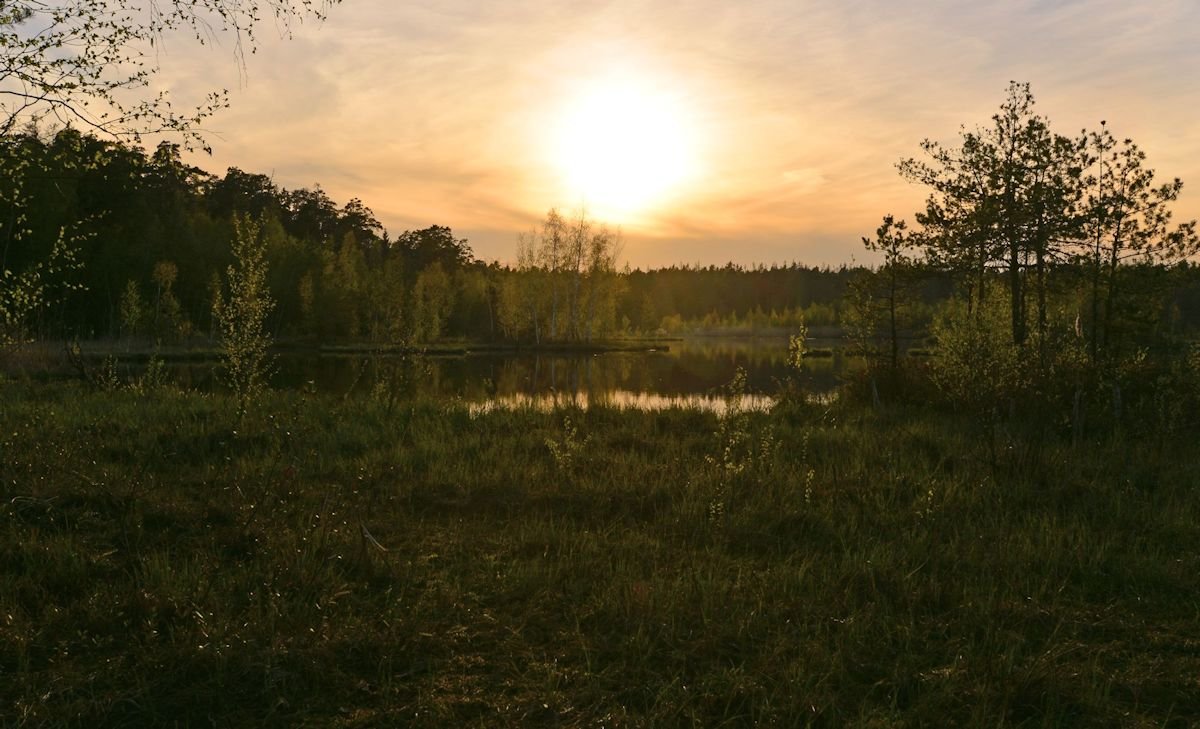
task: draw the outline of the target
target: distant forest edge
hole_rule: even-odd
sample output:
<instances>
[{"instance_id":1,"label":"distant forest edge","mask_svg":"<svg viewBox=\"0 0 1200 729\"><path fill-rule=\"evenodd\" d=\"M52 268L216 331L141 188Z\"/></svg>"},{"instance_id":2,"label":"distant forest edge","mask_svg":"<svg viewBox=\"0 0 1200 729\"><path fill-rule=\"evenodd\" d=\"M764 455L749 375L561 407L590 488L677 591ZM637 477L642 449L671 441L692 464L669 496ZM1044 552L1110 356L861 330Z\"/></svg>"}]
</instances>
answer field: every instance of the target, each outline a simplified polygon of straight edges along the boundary
<instances>
[{"instance_id":1,"label":"distant forest edge","mask_svg":"<svg viewBox=\"0 0 1200 729\"><path fill-rule=\"evenodd\" d=\"M165 142L152 152L68 130L46 139L32 132L5 139L3 166L24 171L0 182L9 188L21 180L22 190L4 190L8 209L0 211L1 269L22 272L50 259L62 233L79 229L74 244L77 265L60 267L49 284L70 289L47 299L26 324L32 337L148 338L170 343L208 335L212 327L212 301L226 267L232 262L233 217L242 213L261 220L268 261L270 293L276 304L269 325L277 337L313 338L323 342L352 340L429 342L445 336L490 340L553 340L681 330L701 323L723 326L790 326L804 316L813 324L836 324L838 304L854 271L791 266L764 268L671 268L654 271L615 270L616 234L584 219L586 244L605 242L608 248L583 250L584 260L567 260L581 221L552 213L538 231L522 239L522 255L553 256L555 260L516 268L476 260L467 240L439 225L391 236L358 198L339 206L321 188L285 190L266 176L231 168L221 177L182 163L179 147ZM556 238L564 250L544 252L533 248Z\"/></svg>"},{"instance_id":2,"label":"distant forest edge","mask_svg":"<svg viewBox=\"0 0 1200 729\"><path fill-rule=\"evenodd\" d=\"M468 241L440 224L391 236L361 199L339 205L320 188L285 190L267 176L231 168L221 177L183 163L178 145L162 143L152 152L67 129L50 136L32 130L3 137L0 165L16 172L0 180L0 270L9 280L34 270L43 289L22 320L0 322L9 338L120 338L175 345L209 340L213 331L213 302L232 257L235 215L259 220L273 306L267 326L276 339L325 344L360 342L417 345L448 339L495 342L546 343L685 334L787 333L808 326L811 334L858 333L865 341L896 325L909 335L925 334L956 293L1008 288L1013 269L1036 283L1038 316L1051 309L1060 321L1085 320L1097 283L1085 257L1058 257L1035 269L1028 250L1009 272L980 259L977 274L964 274L962 262L904 256L921 241L889 217L866 247L885 253L882 267L738 266L680 266L646 271L619 267L620 233L579 214L551 212L537 228L515 239L517 264L486 263L475 258ZM1136 339L1193 338L1200 329L1200 267L1187 260L1122 263L1121 318L1135 320ZM906 174L937 187L932 171L909 161ZM1022 301L1021 317L1033 316L1031 302Z\"/></svg>"},{"instance_id":3,"label":"distant forest edge","mask_svg":"<svg viewBox=\"0 0 1200 729\"><path fill-rule=\"evenodd\" d=\"M550 341L681 332L701 327L714 330L789 329L803 321L812 326L836 326L848 283L862 268L827 269L793 265L764 267L675 267L649 271L615 269L620 235L594 222L552 212L538 230L520 238L522 265L513 267L477 260L467 241L440 224L391 237L364 203L356 198L340 206L320 188L283 190L267 176L231 168L221 177L182 163L179 147L165 142L152 152L68 130L46 139L32 132L5 141L3 165L24 170L22 191L7 191L8 210L0 211L4 270L22 271L49 259L62 231L78 227L77 266L61 269L52 284L72 289L47 300L28 323L32 337L145 338L172 344L208 335L212 327L212 301L231 256L235 214L246 214L261 220L274 308L269 325L275 336L334 341L428 342L447 337L494 341ZM950 289L934 282L927 291L930 302L943 298Z\"/></svg>"}]
</instances>

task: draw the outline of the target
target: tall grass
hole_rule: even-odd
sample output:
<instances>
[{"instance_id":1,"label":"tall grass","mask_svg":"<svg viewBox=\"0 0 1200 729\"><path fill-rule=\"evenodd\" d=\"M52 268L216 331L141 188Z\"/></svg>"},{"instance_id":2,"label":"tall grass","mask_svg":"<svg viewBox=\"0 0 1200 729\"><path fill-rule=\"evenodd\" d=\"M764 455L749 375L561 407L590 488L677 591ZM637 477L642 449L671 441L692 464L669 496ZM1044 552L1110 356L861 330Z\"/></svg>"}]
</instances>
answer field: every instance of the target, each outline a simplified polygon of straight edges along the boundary
<instances>
[{"instance_id":1,"label":"tall grass","mask_svg":"<svg viewBox=\"0 0 1200 729\"><path fill-rule=\"evenodd\" d=\"M270 393L242 421L225 398L169 390L86 392L71 385L2 385L0 395L0 717L10 725L615 726L666 725L957 726L1190 726L1199 720L1200 477L1188 437L1144 446L1129 434L1122 448L1063 437L1029 450L1018 438L991 449L951 415L795 404L770 412L738 411L736 423L699 410L509 409L475 412L455 403L331 399L299 393ZM775 447L746 449L741 433L772 436ZM751 458L741 470L721 466L730 442L732 458ZM719 520L712 517L713 494L726 494Z\"/></svg>"}]
</instances>

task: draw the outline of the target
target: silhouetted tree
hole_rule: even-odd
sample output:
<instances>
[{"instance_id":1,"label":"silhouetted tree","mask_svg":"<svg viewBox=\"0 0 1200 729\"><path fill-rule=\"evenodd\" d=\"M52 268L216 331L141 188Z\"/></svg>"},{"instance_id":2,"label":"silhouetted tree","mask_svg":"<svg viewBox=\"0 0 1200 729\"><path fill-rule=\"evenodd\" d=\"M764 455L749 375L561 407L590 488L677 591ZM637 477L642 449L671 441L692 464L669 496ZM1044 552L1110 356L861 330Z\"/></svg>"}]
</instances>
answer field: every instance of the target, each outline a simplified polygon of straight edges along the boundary
<instances>
[{"instance_id":1,"label":"silhouetted tree","mask_svg":"<svg viewBox=\"0 0 1200 729\"><path fill-rule=\"evenodd\" d=\"M1155 171L1146 166L1146 154L1129 139L1117 142L1102 121L1101 129L1087 136L1094 169L1087 179L1088 194L1085 220L1080 242L1090 273L1089 351L1093 361L1098 360L1102 352L1114 344L1114 330L1121 308L1122 281L1131 269L1128 264L1168 265L1185 260L1196 253L1199 246L1195 220L1172 226L1172 212L1169 205L1177 200L1184 184L1178 178L1161 185L1154 184Z\"/></svg>"},{"instance_id":2,"label":"silhouetted tree","mask_svg":"<svg viewBox=\"0 0 1200 729\"><path fill-rule=\"evenodd\" d=\"M999 112L993 116L991 126L961 133L961 143L954 149L926 140L922 144L927 160L907 159L899 165L902 176L933 188L924 211L916 216L925 229L924 239L929 260L968 273L968 310L985 304L987 270L1004 270L1009 294L1011 341L1023 345L1027 336L1026 296L1024 271L1032 257L1043 272L1052 251L1049 245L1054 233L1071 226L1073 211L1068 201L1074 196L1081 168L1076 154L1080 144L1051 134L1047 120L1033 112L1034 100L1028 84L1012 82Z\"/></svg>"},{"instance_id":3,"label":"silhouetted tree","mask_svg":"<svg viewBox=\"0 0 1200 729\"><path fill-rule=\"evenodd\" d=\"M435 263L440 264L446 273L451 273L471 263L475 259L466 238L455 238L449 227L435 225L428 228L415 231L406 231L397 236L391 245L392 249L399 251L405 263L405 267L414 283L419 273Z\"/></svg>"},{"instance_id":4,"label":"silhouetted tree","mask_svg":"<svg viewBox=\"0 0 1200 729\"><path fill-rule=\"evenodd\" d=\"M899 332L909 290L913 282L914 262L908 252L914 245L908 233L906 221L896 221L891 214L885 216L874 237L861 239L866 249L883 255L883 264L872 277L868 292L864 292L871 301L881 304L888 336L891 369L895 371L899 365Z\"/></svg>"}]
</instances>

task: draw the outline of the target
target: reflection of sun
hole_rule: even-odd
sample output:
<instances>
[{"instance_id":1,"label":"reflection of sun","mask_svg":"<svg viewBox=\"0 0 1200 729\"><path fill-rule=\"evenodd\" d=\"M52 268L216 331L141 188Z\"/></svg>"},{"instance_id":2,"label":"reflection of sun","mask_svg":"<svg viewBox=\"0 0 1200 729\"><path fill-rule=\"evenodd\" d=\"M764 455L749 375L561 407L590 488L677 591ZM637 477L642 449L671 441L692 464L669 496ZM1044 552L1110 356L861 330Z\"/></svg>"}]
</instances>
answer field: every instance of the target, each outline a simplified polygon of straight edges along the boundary
<instances>
[{"instance_id":1,"label":"reflection of sun","mask_svg":"<svg viewBox=\"0 0 1200 729\"><path fill-rule=\"evenodd\" d=\"M695 135L687 114L676 97L637 82L612 79L590 84L564 107L552 140L552 160L559 170L569 193L598 215L620 217L641 211L661 201L695 173Z\"/></svg>"}]
</instances>

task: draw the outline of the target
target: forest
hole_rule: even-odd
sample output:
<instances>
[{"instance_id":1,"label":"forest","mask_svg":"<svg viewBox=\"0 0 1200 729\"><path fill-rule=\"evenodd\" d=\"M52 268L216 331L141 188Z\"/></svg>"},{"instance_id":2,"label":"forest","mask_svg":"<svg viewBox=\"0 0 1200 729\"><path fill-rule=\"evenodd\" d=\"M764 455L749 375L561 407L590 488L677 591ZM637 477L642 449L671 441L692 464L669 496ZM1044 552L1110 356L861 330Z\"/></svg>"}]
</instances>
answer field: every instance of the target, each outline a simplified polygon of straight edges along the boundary
<instances>
[{"instance_id":1,"label":"forest","mask_svg":"<svg viewBox=\"0 0 1200 729\"><path fill-rule=\"evenodd\" d=\"M1011 203L1028 207L1011 215L1041 215L1018 231L995 231L1006 220L1004 191L991 191L996 202L971 198L989 193L958 188L971 170L933 147L927 160L905 162L903 174L940 192L917 217L923 228L909 232L890 216L864 247L881 261L874 267L817 268L795 263L764 266L680 266L644 271L621 265L621 232L584 214L551 210L541 224L513 239L514 264L479 261L467 241L442 224L391 236L361 199L337 204L321 188L282 190L267 176L231 168L221 177L182 163L179 145L163 142L153 152L68 129L49 134L30 129L3 137L4 168L18 171L1 182L0 267L13 282L36 268L43 296L18 301L6 292L4 334L8 339L131 339L166 345L212 342L212 299L231 260L235 216L246 215L260 225L273 307L268 328L277 340L315 343L360 342L418 345L444 339L531 344L703 332L791 331L801 325L880 333L887 318L911 334L928 334L937 310L960 293L968 310L994 287L1010 300L1010 334L1023 341L1028 333L1044 339L1055 315L1078 318L1085 327L1090 355L1126 334L1143 343L1193 334L1200 325L1200 275L1186 253L1193 239L1155 219L1179 191L1178 183L1153 188L1136 145L1117 143L1106 129L1080 140L1039 140L1063 169L1039 172L1059 178L1019 181L1035 198ZM1033 242L1000 243L997 237L1033 236ZM967 220L961 205L981 205Z\"/></svg>"},{"instance_id":2,"label":"forest","mask_svg":"<svg viewBox=\"0 0 1200 729\"><path fill-rule=\"evenodd\" d=\"M10 338L20 332L39 338L133 338L173 345L211 336L213 294L231 257L235 215L246 215L259 223L269 271L269 293L275 304L269 328L277 338L322 342L349 341L426 343L449 337L486 341L580 340L670 330L713 323L785 327L806 318L817 324L836 325L838 303L856 269L827 270L791 264L745 270L737 267L678 267L648 271L619 268L620 232L601 223L552 210L536 229L513 239L515 266L477 260L467 241L442 224L391 236L360 199L338 205L321 188L282 190L267 176L232 168L219 177L182 163L179 146L164 142L152 152L66 129L49 136L30 130L3 139L4 166L23 171L4 180L3 270L22 271L62 255L55 274L42 276L42 285L58 293L8 321Z\"/></svg>"}]
</instances>

